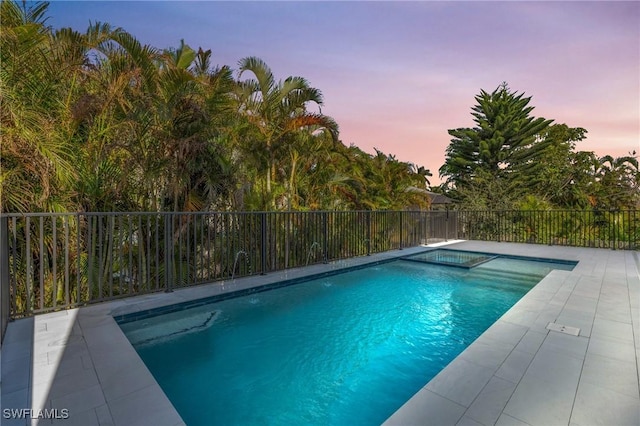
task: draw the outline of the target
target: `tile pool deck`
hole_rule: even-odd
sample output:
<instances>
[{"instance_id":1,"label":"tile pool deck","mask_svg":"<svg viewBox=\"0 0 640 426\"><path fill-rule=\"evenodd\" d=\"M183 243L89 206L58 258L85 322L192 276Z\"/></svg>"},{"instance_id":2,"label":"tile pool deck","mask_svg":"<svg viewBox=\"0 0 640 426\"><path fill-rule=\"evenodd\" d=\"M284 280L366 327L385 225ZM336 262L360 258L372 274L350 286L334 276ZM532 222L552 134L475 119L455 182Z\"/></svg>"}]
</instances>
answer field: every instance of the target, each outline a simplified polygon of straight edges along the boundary
<instances>
[{"instance_id":1,"label":"tile pool deck","mask_svg":"<svg viewBox=\"0 0 640 426\"><path fill-rule=\"evenodd\" d=\"M534 245L467 241L451 244L450 248L580 261L573 271L553 271L546 277L459 356L385 422L392 425L640 425L639 361L640 357L640 262L638 252ZM49 424L72 425L180 425L184 423L114 320L116 316L242 289L409 254L423 250L419 247L265 275L136 297L18 320L10 323L1 350L0 413L2 425ZM68 419L7 420L4 409L57 409L58 417L66 417L62 409L68 410ZM549 322L581 329L578 336L547 330Z\"/></svg>"}]
</instances>

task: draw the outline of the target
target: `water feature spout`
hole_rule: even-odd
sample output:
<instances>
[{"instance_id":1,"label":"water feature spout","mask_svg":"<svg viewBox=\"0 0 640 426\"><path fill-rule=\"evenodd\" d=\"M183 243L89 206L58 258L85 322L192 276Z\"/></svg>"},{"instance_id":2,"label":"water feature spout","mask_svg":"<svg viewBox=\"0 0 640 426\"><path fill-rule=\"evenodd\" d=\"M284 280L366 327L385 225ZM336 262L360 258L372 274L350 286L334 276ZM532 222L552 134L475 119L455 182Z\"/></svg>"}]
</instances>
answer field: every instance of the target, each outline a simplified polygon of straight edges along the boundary
<instances>
[{"instance_id":1,"label":"water feature spout","mask_svg":"<svg viewBox=\"0 0 640 426\"><path fill-rule=\"evenodd\" d=\"M238 263L240 256L243 255L245 256L245 260L246 264L250 264L250 260L247 252L243 250L240 250L236 253L233 267L231 279L233 280L234 279L235 273Z\"/></svg>"},{"instance_id":2,"label":"water feature spout","mask_svg":"<svg viewBox=\"0 0 640 426\"><path fill-rule=\"evenodd\" d=\"M307 267L310 261L312 252L313 252L314 248L319 247L324 256L324 253L320 244L321 243L315 242L311 245L311 246L308 252L308 254L305 267L306 265ZM326 262L327 261L323 262L326 263Z\"/></svg>"}]
</instances>

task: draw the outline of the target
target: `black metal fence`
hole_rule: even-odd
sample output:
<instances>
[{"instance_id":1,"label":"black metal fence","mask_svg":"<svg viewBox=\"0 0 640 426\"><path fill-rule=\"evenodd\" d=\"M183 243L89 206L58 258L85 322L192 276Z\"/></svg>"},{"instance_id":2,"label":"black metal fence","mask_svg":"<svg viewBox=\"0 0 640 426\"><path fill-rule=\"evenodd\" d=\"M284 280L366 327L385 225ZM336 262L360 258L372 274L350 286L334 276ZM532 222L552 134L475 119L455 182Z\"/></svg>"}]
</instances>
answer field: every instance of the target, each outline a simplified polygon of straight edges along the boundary
<instances>
[{"instance_id":1,"label":"black metal fence","mask_svg":"<svg viewBox=\"0 0 640 426\"><path fill-rule=\"evenodd\" d=\"M456 235L455 221L444 212L356 211L323 211L319 212L248 212L138 213L10 214L1 216L5 227L2 237L7 249L0 254L0 269L8 272L0 287L9 294L1 300L8 305L7 312L1 310L3 316L16 318L110 299L166 290L254 274L263 273L408 247Z\"/></svg>"},{"instance_id":2,"label":"black metal fence","mask_svg":"<svg viewBox=\"0 0 640 426\"><path fill-rule=\"evenodd\" d=\"M0 217L0 300L0 349L11 314L10 283L10 271L8 266L9 252L8 239L6 238L8 226L7 228L8 219L4 217Z\"/></svg>"},{"instance_id":3,"label":"black metal fence","mask_svg":"<svg viewBox=\"0 0 640 426\"><path fill-rule=\"evenodd\" d=\"M414 246L436 240L459 239L532 243L634 250L640 248L640 214L636 211L429 211L322 211L318 212L212 212L190 213L54 213L8 214L0 216L0 313L2 334L9 319L123 297L285 269Z\"/></svg>"},{"instance_id":4,"label":"black metal fence","mask_svg":"<svg viewBox=\"0 0 640 426\"><path fill-rule=\"evenodd\" d=\"M458 235L459 239L544 244L570 246L636 250L640 248L640 212L636 210L614 211L601 211L552 210L548 211L458 211Z\"/></svg>"}]
</instances>

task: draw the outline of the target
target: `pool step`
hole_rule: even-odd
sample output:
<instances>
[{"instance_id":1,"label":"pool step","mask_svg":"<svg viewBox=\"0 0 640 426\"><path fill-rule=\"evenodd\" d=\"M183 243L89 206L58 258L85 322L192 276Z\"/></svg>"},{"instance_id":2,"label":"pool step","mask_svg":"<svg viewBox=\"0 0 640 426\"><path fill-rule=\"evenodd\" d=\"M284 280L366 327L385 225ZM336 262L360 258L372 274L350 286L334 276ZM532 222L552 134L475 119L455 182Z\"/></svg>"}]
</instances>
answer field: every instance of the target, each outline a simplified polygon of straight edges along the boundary
<instances>
[{"instance_id":1,"label":"pool step","mask_svg":"<svg viewBox=\"0 0 640 426\"><path fill-rule=\"evenodd\" d=\"M467 276L472 279L479 279L489 281L493 281L497 284L507 284L515 286L525 286L529 287L538 282L543 278L543 275L538 274L520 273L516 273L509 271L497 270L489 268L483 269L476 268L476 269L471 270Z\"/></svg>"},{"instance_id":2,"label":"pool step","mask_svg":"<svg viewBox=\"0 0 640 426\"><path fill-rule=\"evenodd\" d=\"M499 257L498 255L488 255L469 253L465 256L452 252L441 250L435 250L437 251L427 253L426 255L422 254L402 258L402 260L430 264L468 269L476 267Z\"/></svg>"},{"instance_id":3,"label":"pool step","mask_svg":"<svg viewBox=\"0 0 640 426\"><path fill-rule=\"evenodd\" d=\"M517 279L533 279L540 280L547 274L543 273L517 272L488 267L484 267L480 268L476 268L469 272L476 274L489 275L497 277L510 278Z\"/></svg>"},{"instance_id":4,"label":"pool step","mask_svg":"<svg viewBox=\"0 0 640 426\"><path fill-rule=\"evenodd\" d=\"M120 325L131 344L138 347L177 337L177 336L200 331L211 327L219 315L221 311L207 311L195 310L192 312L185 310L163 316L150 318ZM167 316L175 316L167 322Z\"/></svg>"}]
</instances>

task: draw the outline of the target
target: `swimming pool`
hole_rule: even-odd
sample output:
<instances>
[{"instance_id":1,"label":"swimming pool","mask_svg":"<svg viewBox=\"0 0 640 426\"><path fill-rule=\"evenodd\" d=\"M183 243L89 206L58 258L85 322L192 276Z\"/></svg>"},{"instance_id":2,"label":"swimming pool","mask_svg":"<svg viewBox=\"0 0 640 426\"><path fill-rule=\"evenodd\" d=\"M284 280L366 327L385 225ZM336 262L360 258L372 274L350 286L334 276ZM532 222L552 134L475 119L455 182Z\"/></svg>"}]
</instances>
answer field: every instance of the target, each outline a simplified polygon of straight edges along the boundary
<instances>
[{"instance_id":1,"label":"swimming pool","mask_svg":"<svg viewBox=\"0 0 640 426\"><path fill-rule=\"evenodd\" d=\"M571 269L572 265L499 257L469 269L422 263L418 254L412 261L400 260L307 281L294 285L206 304L157 316L120 318L121 327L187 424L380 424L461 352L552 269Z\"/></svg>"}]
</instances>

